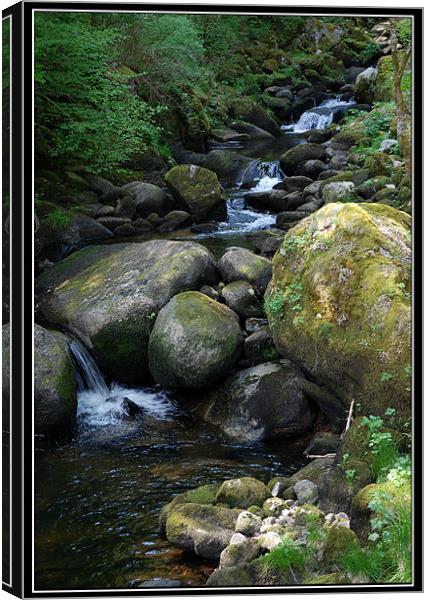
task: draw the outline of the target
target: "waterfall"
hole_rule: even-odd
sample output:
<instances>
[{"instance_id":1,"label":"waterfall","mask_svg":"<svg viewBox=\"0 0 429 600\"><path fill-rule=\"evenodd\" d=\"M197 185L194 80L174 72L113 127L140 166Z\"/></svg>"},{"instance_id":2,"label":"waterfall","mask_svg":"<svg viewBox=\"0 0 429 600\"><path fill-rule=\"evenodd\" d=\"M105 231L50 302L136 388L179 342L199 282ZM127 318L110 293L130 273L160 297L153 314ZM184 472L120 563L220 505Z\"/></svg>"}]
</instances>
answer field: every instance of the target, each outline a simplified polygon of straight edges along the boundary
<instances>
[{"instance_id":1,"label":"waterfall","mask_svg":"<svg viewBox=\"0 0 429 600\"><path fill-rule=\"evenodd\" d=\"M168 419L172 413L176 411L174 404L170 400L166 392L155 390L151 388L131 388L115 382L109 388L94 359L84 345L77 340L73 340L69 345L76 367L76 375L78 390L78 407L77 411L78 421L81 426L99 427L121 423L126 419L134 416L137 412L158 419Z\"/></svg>"},{"instance_id":2,"label":"waterfall","mask_svg":"<svg viewBox=\"0 0 429 600\"><path fill-rule=\"evenodd\" d=\"M341 96L336 97L325 101L318 106L303 113L295 124L281 126L285 132L302 133L314 129L323 129L329 127L332 123L336 114L339 113L343 113L356 103L353 101L345 101L341 100Z\"/></svg>"},{"instance_id":3,"label":"waterfall","mask_svg":"<svg viewBox=\"0 0 429 600\"><path fill-rule=\"evenodd\" d=\"M70 344L70 350L77 366L77 377L78 391L81 392L85 390L89 390L97 394L106 398L110 395L110 391L95 361L83 344L76 340L73 340Z\"/></svg>"},{"instance_id":4,"label":"waterfall","mask_svg":"<svg viewBox=\"0 0 429 600\"><path fill-rule=\"evenodd\" d=\"M258 164L259 176L260 178L258 182L254 187L249 190L249 192L259 192L268 191L272 189L278 183L282 181L283 177L280 168L279 161L273 161L271 162L259 162Z\"/></svg>"}]
</instances>

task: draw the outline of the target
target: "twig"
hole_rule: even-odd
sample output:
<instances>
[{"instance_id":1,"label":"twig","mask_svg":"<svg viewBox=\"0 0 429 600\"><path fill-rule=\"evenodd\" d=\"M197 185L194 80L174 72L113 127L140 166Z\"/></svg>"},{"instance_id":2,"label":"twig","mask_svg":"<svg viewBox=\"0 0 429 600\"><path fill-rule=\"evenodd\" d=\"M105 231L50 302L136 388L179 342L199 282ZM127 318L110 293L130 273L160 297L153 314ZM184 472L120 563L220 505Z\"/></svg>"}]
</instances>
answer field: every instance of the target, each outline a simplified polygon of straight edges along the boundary
<instances>
[{"instance_id":1,"label":"twig","mask_svg":"<svg viewBox=\"0 0 429 600\"><path fill-rule=\"evenodd\" d=\"M336 456L336 453L329 453L321 455L312 455L307 453L303 453L306 458L314 459L325 458L331 458Z\"/></svg>"},{"instance_id":2,"label":"twig","mask_svg":"<svg viewBox=\"0 0 429 600\"><path fill-rule=\"evenodd\" d=\"M352 419L354 404L355 404L355 400L353 399L351 402L349 410L348 417L344 433L347 432L350 427Z\"/></svg>"}]
</instances>

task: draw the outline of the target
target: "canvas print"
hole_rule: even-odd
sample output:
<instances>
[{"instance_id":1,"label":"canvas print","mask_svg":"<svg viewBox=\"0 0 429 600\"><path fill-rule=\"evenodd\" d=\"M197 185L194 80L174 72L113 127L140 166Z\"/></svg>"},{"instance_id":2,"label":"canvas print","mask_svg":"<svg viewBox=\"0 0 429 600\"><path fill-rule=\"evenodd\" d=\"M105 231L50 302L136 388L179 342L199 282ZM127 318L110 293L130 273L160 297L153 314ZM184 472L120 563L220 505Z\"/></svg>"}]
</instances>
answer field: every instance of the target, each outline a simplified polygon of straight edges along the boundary
<instances>
[{"instance_id":1,"label":"canvas print","mask_svg":"<svg viewBox=\"0 0 429 600\"><path fill-rule=\"evenodd\" d=\"M115 590L257 588L410 585L414 582L413 526L412 271L414 25L412 15L252 14L148 12L91 11L83 6L77 11L33 10L34 200L34 379L33 402L34 464L34 591L45 592Z\"/></svg>"}]
</instances>

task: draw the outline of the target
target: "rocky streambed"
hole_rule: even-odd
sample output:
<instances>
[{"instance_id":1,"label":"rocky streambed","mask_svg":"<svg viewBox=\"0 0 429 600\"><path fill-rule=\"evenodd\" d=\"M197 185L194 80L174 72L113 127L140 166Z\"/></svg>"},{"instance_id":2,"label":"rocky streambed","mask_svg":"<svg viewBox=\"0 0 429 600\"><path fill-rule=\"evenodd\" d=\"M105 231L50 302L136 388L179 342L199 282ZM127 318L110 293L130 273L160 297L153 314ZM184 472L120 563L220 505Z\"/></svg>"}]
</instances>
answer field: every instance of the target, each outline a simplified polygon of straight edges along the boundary
<instances>
[{"instance_id":1,"label":"rocky streambed","mask_svg":"<svg viewBox=\"0 0 429 600\"><path fill-rule=\"evenodd\" d=\"M368 536L368 505L354 500L367 485L374 485L367 429L358 419L340 440L352 402L365 414L382 414L393 404L399 419L409 414L410 310L411 255L410 216L388 204L397 204L401 190L387 174L398 160L385 147L367 168L360 166L349 149L365 135L360 118L341 129L335 124L354 103L353 90L364 101L361 71L354 86L349 83L338 98L319 90L317 98L294 89L289 92L299 102L285 127L249 114L214 133L211 150L204 155L177 147L176 162L163 178L116 185L93 175L73 173L73 180L86 189L73 195L82 201L65 230L53 230L40 205L36 250L37 258L35 356L36 490L36 576L40 589L210 585L293 585L335 572L341 537L353 545ZM320 563L313 573L268 576L264 559L287 534L305 546L313 522L322 532ZM282 111L288 98L287 87L266 91ZM310 462L303 454L306 448L311 456L329 456ZM361 116L372 106L360 104Z\"/></svg>"}]
</instances>

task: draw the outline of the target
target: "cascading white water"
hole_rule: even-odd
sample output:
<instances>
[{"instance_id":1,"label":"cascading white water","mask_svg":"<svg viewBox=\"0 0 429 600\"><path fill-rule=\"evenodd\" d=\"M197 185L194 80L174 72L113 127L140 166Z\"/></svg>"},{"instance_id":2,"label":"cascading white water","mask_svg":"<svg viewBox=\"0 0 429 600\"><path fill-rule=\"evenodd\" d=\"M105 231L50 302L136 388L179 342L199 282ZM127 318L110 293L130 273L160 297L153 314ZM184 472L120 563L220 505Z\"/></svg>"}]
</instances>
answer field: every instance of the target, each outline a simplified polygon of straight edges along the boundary
<instances>
[{"instance_id":1,"label":"cascading white water","mask_svg":"<svg viewBox=\"0 0 429 600\"><path fill-rule=\"evenodd\" d=\"M70 344L70 350L77 366L78 404L77 415L80 426L101 427L121 422L130 416L125 399L129 400L144 414L156 419L167 419L176 411L174 404L170 401L166 392L162 391L155 391L149 388L131 388L115 382L109 388L95 361L84 345L74 339Z\"/></svg>"},{"instance_id":2,"label":"cascading white water","mask_svg":"<svg viewBox=\"0 0 429 600\"><path fill-rule=\"evenodd\" d=\"M318 106L303 113L295 124L281 126L285 132L302 133L310 130L311 129L323 129L332 124L335 114L346 109L355 104L355 101L347 101L341 100L341 96L337 96L336 98L330 99L323 102Z\"/></svg>"}]
</instances>

